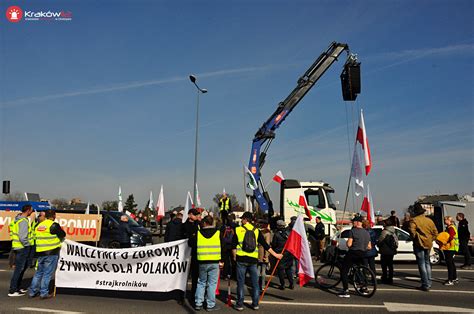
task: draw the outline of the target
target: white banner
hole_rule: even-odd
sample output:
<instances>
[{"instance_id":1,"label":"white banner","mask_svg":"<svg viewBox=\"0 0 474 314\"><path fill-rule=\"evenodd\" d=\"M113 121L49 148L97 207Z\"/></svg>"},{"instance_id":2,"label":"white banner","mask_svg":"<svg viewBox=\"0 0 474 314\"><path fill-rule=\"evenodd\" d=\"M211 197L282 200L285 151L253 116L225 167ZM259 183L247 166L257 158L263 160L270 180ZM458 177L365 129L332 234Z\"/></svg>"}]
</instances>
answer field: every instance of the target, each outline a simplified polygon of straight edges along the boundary
<instances>
[{"instance_id":1,"label":"white banner","mask_svg":"<svg viewBox=\"0 0 474 314\"><path fill-rule=\"evenodd\" d=\"M126 249L114 249L98 248L81 244L70 240L65 240L62 245L56 275L56 287L115 290L167 292L174 290L180 290L185 291L190 267L190 249L186 240L182 240L150 246Z\"/></svg>"}]
</instances>

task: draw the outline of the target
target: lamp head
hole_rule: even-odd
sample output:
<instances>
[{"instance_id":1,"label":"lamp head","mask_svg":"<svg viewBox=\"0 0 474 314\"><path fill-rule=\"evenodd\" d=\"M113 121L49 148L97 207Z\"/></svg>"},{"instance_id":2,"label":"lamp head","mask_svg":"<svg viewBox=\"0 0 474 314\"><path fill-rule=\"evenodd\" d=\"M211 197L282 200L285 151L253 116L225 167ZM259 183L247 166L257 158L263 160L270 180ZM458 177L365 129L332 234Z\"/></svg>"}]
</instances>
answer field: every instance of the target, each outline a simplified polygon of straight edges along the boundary
<instances>
[{"instance_id":1,"label":"lamp head","mask_svg":"<svg viewBox=\"0 0 474 314\"><path fill-rule=\"evenodd\" d=\"M208 92L208 90L206 89L200 89L200 92L203 93L203 94Z\"/></svg>"},{"instance_id":2,"label":"lamp head","mask_svg":"<svg viewBox=\"0 0 474 314\"><path fill-rule=\"evenodd\" d=\"M194 75L190 75L189 78L192 83L195 83L196 81L196 77Z\"/></svg>"}]
</instances>

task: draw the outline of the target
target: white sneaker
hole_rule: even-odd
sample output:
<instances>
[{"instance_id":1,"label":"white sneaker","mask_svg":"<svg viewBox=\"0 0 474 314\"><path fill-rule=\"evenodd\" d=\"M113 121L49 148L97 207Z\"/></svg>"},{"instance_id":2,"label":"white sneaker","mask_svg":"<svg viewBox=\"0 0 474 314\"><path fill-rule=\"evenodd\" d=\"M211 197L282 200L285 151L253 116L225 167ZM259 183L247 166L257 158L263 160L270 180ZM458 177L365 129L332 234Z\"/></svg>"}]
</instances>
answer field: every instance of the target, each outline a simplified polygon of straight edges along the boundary
<instances>
[{"instance_id":1,"label":"white sneaker","mask_svg":"<svg viewBox=\"0 0 474 314\"><path fill-rule=\"evenodd\" d=\"M19 289L19 292L22 293L26 294L28 291L28 289Z\"/></svg>"},{"instance_id":2,"label":"white sneaker","mask_svg":"<svg viewBox=\"0 0 474 314\"><path fill-rule=\"evenodd\" d=\"M17 292L9 293L8 294L9 297L18 297L23 296L26 294L18 291Z\"/></svg>"},{"instance_id":3,"label":"white sneaker","mask_svg":"<svg viewBox=\"0 0 474 314\"><path fill-rule=\"evenodd\" d=\"M452 281L447 281L443 284L446 286L450 286L454 285L454 282Z\"/></svg>"}]
</instances>

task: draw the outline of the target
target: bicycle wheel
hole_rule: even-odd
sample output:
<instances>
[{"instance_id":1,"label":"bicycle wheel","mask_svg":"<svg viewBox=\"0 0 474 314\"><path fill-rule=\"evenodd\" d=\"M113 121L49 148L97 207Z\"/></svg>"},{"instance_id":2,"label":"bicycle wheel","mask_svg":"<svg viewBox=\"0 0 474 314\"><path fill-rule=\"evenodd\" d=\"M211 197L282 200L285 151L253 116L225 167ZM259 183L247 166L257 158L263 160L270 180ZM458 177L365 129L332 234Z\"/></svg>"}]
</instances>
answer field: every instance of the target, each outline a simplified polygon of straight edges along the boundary
<instances>
[{"instance_id":1,"label":"bicycle wheel","mask_svg":"<svg viewBox=\"0 0 474 314\"><path fill-rule=\"evenodd\" d=\"M328 263L323 265L316 271L315 276L315 280L317 285L321 288L325 289L329 289L334 287L338 285L341 280L341 269L336 264Z\"/></svg>"},{"instance_id":2,"label":"bicycle wheel","mask_svg":"<svg viewBox=\"0 0 474 314\"><path fill-rule=\"evenodd\" d=\"M357 293L360 295L368 298L373 296L376 290L376 277L372 270L365 266L353 265L353 274L352 279L353 285Z\"/></svg>"}]
</instances>

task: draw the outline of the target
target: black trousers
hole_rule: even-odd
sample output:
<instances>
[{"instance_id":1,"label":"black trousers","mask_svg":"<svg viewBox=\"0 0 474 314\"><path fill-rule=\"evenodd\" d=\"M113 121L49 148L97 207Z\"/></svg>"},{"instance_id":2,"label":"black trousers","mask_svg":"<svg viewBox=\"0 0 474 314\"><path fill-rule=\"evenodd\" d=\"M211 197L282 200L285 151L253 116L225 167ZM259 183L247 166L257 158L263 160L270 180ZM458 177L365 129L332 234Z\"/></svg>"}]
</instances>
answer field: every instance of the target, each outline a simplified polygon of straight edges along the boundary
<instances>
[{"instance_id":1,"label":"black trousers","mask_svg":"<svg viewBox=\"0 0 474 314\"><path fill-rule=\"evenodd\" d=\"M444 250L443 252L445 256L445 259L448 271L448 280L452 281L453 280L457 279L456 267L454 261L454 256L456 252L454 251L448 250Z\"/></svg>"},{"instance_id":2,"label":"black trousers","mask_svg":"<svg viewBox=\"0 0 474 314\"><path fill-rule=\"evenodd\" d=\"M459 246L459 250L464 256L464 265L462 266L471 266L471 256L469 248L468 243L467 241L460 241Z\"/></svg>"},{"instance_id":3,"label":"black trousers","mask_svg":"<svg viewBox=\"0 0 474 314\"><path fill-rule=\"evenodd\" d=\"M361 251L353 251L349 250L347 254L345 255L342 266L342 270L341 277L343 285L343 289L347 291L348 289L348 274L351 267L355 264L363 264L366 253L367 252Z\"/></svg>"},{"instance_id":4,"label":"black trousers","mask_svg":"<svg viewBox=\"0 0 474 314\"><path fill-rule=\"evenodd\" d=\"M381 255L381 259L382 277L381 276L382 281L385 281L392 282L393 280L393 275L394 271L393 264L394 255Z\"/></svg>"},{"instance_id":5,"label":"black trousers","mask_svg":"<svg viewBox=\"0 0 474 314\"><path fill-rule=\"evenodd\" d=\"M228 220L228 211L226 210L221 210L220 213L220 217L222 221L222 224L225 225L227 224Z\"/></svg>"},{"instance_id":6,"label":"black trousers","mask_svg":"<svg viewBox=\"0 0 474 314\"><path fill-rule=\"evenodd\" d=\"M280 286L284 287L285 285L285 274L288 279L290 287L294 285L293 274L293 270L292 263L294 262L290 261L292 262L288 265L279 265L278 268L278 275L280 283Z\"/></svg>"}]
</instances>

